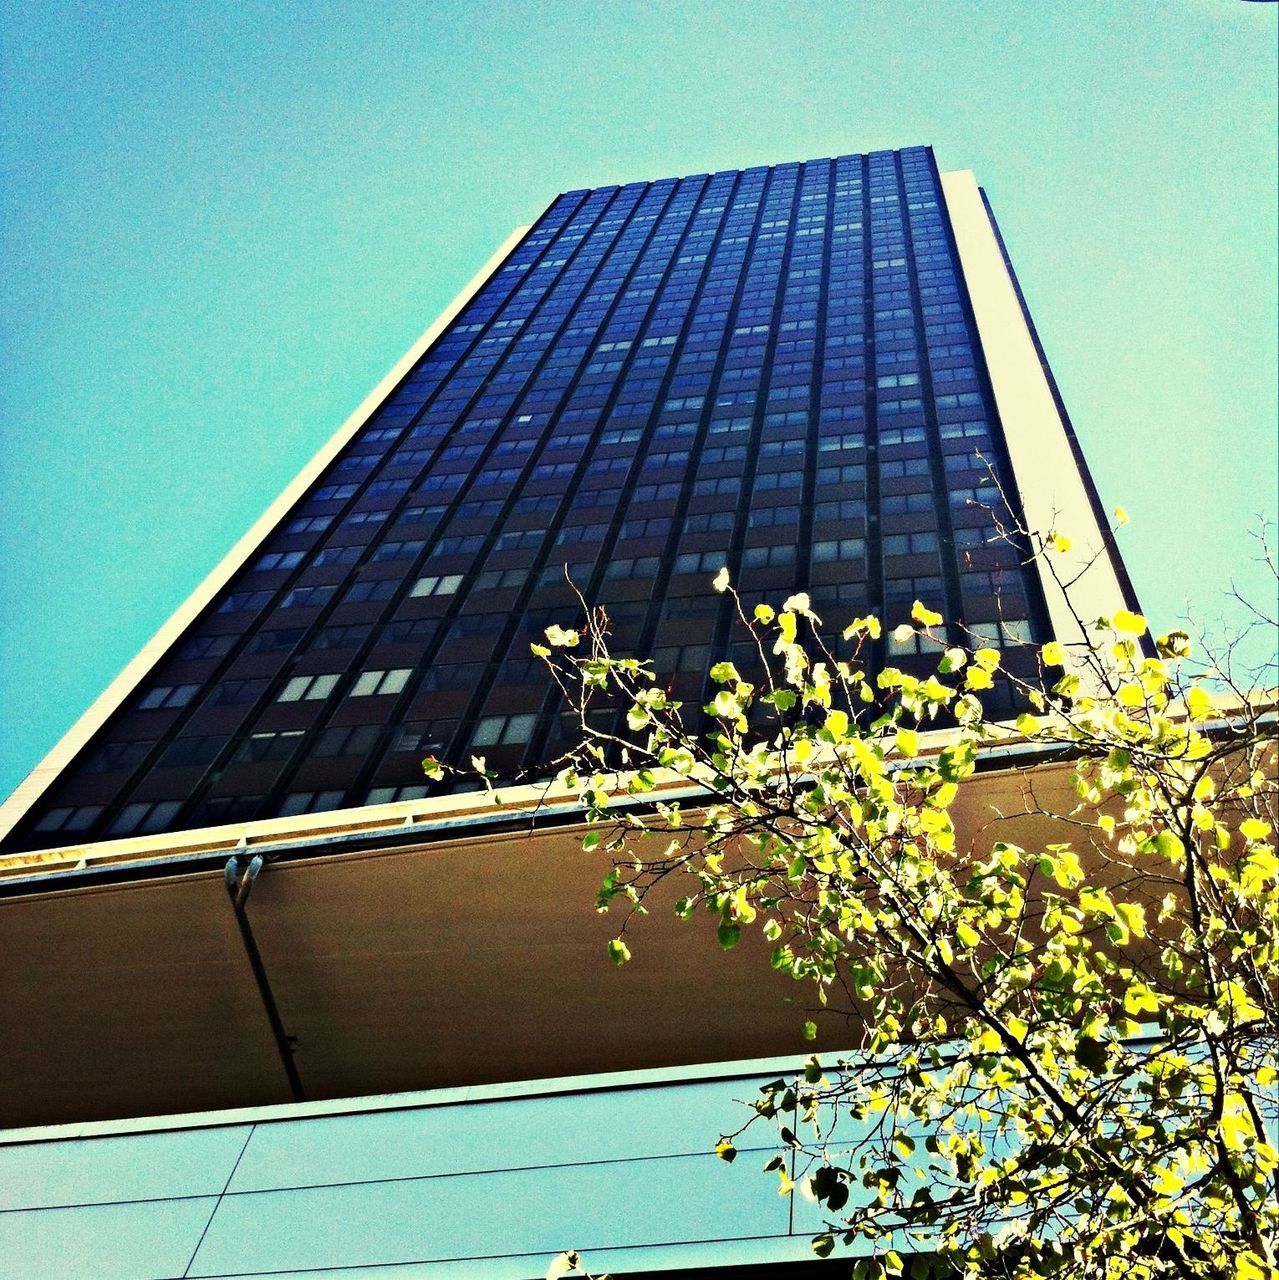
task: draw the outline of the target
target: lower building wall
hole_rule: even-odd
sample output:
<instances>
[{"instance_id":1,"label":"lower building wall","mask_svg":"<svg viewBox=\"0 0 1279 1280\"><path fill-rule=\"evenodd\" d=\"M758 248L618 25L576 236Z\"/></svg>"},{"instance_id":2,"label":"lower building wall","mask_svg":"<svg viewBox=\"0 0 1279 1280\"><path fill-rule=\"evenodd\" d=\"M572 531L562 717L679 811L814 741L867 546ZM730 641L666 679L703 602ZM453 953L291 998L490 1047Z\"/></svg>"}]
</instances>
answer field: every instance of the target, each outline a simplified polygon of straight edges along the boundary
<instances>
[{"instance_id":1,"label":"lower building wall","mask_svg":"<svg viewBox=\"0 0 1279 1280\"><path fill-rule=\"evenodd\" d=\"M593 1270L626 1273L723 1267L813 1260L809 1240L822 1226L815 1205L799 1196L779 1197L775 1177L762 1173L772 1131L761 1126L730 1166L711 1150L721 1133L739 1128L759 1084L797 1067L794 1061L762 1060L711 1067L611 1075L164 1118L0 1133L0 1275L93 1280L158 1280L170 1277L325 1275L330 1280L400 1277L541 1277L560 1250L580 1249Z\"/></svg>"}]
</instances>

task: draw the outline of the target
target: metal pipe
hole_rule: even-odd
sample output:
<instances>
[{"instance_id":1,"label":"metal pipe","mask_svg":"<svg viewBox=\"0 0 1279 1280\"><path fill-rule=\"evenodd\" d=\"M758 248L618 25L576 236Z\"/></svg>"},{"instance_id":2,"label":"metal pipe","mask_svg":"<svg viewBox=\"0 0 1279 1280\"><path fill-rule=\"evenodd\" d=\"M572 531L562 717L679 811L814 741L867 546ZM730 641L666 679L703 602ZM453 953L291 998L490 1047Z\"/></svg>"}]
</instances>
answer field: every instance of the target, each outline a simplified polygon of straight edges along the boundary
<instances>
[{"instance_id":1,"label":"metal pipe","mask_svg":"<svg viewBox=\"0 0 1279 1280\"><path fill-rule=\"evenodd\" d=\"M224 875L227 890L245 949L272 1032L294 1102L305 1101L305 1094L294 1057L296 1038L286 1033L270 984L268 976L247 915L247 903L254 884L266 861L262 854L255 854L246 863L244 850L237 850L226 863Z\"/></svg>"}]
</instances>

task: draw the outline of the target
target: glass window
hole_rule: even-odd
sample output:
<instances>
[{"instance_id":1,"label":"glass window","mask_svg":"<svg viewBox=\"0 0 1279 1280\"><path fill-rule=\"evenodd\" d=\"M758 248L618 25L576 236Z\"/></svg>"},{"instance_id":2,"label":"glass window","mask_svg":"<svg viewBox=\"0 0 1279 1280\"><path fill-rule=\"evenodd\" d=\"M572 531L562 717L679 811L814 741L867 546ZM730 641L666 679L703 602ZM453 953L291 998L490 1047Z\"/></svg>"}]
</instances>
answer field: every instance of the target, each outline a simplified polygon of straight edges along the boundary
<instances>
[{"instance_id":1,"label":"glass window","mask_svg":"<svg viewBox=\"0 0 1279 1280\"><path fill-rule=\"evenodd\" d=\"M184 684L174 686L164 685L152 687L137 703L139 709L177 708L187 705L198 691L200 686L196 684Z\"/></svg>"},{"instance_id":2,"label":"glass window","mask_svg":"<svg viewBox=\"0 0 1279 1280\"><path fill-rule=\"evenodd\" d=\"M318 700L327 698L336 686L340 678L340 673L323 674L292 677L277 696L277 701L288 702L303 700Z\"/></svg>"},{"instance_id":3,"label":"glass window","mask_svg":"<svg viewBox=\"0 0 1279 1280\"><path fill-rule=\"evenodd\" d=\"M420 597L438 595L447 595L455 593L461 583L463 575L459 574L433 575L418 578L410 592L411 597Z\"/></svg>"},{"instance_id":4,"label":"glass window","mask_svg":"<svg viewBox=\"0 0 1279 1280\"><path fill-rule=\"evenodd\" d=\"M537 718L535 714L504 715L482 717L478 722L471 739L472 747L515 744L527 742L531 734Z\"/></svg>"},{"instance_id":5,"label":"glass window","mask_svg":"<svg viewBox=\"0 0 1279 1280\"><path fill-rule=\"evenodd\" d=\"M351 691L351 696L364 696L396 694L402 691L412 671L411 667L392 669L368 670L361 673L357 679Z\"/></svg>"},{"instance_id":6,"label":"glass window","mask_svg":"<svg viewBox=\"0 0 1279 1280\"><path fill-rule=\"evenodd\" d=\"M327 790L317 792L307 791L291 793L284 798L277 811L280 816L287 816L332 810L341 806L345 794L344 790Z\"/></svg>"},{"instance_id":7,"label":"glass window","mask_svg":"<svg viewBox=\"0 0 1279 1280\"><path fill-rule=\"evenodd\" d=\"M178 801L151 803L132 803L124 806L107 828L109 835L144 834L162 831L176 817L182 806Z\"/></svg>"}]
</instances>

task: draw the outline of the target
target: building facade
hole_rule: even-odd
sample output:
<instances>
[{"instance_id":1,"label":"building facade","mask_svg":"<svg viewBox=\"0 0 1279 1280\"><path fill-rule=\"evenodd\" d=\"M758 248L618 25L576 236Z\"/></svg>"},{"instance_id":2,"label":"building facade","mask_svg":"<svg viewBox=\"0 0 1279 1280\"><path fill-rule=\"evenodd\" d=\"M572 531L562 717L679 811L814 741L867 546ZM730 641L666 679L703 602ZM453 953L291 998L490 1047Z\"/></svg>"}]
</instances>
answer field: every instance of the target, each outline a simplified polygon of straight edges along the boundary
<instances>
[{"instance_id":1,"label":"building facade","mask_svg":"<svg viewBox=\"0 0 1279 1280\"><path fill-rule=\"evenodd\" d=\"M32 1031L2 1050L10 1096L0 1154L16 1171L95 1169L82 1202L16 1200L0 1218L0 1258L27 1258L97 1227L68 1213L134 1203L131 1231L146 1234L147 1204L203 1205L175 1225L173 1251L135 1274L300 1274L312 1269L405 1266L404 1274L542 1274L544 1247L590 1246L570 1232L581 1172L542 1177L562 1239L507 1232L488 1254L462 1229L408 1241L423 1214L466 1215L456 1178L486 1171L461 1163L323 1172L328 1155L268 1180L239 1188L236 1159L291 1124L298 1150L345 1123L355 1149L384 1153L466 1104L499 1134L522 1106L529 1145L491 1172L590 1165L544 1153L546 1120L528 1121L529 1097L578 1099L582 1114L628 1092L714 1082L715 1101L764 1069L752 1060L801 1052L793 1010L736 955L729 966L681 928L662 940L668 958L605 974L576 832L581 812L528 786L503 815L453 782L428 783L422 757L463 762L478 754L505 779L545 777L577 728L529 649L550 623L573 624L583 600L607 610L617 650L652 656L662 681L693 703L714 660L754 661L734 648L729 601L708 588L724 565L747 604L805 589L836 634L849 617L874 611L892 627L921 599L963 635L1000 647L1014 674L1035 670L1031 644L1074 638L1072 617L1029 555L1028 531L1069 530L1086 617L1135 603L985 198L969 173L941 174L928 147L568 192L512 239L1 809L0 908L8 925L0 1011ZM577 1217L631 1270L800 1259L809 1223L790 1210L762 1233L747 1192L675 1234L631 1240L602 1205ZM316 1246L315 1223L372 1211L350 1187L403 1184L394 1233ZM167 1194L109 1195L120 1141L149 1165L165 1150L193 1153ZM296 1193L295 1247L243 1252L257 1214L276 1213ZM514 884L527 898L521 927L543 942L493 946ZM701 1160L656 1136L599 1161ZM871 661L931 665L936 656L886 639ZM476 1148L479 1121L462 1120L458 1152ZM400 1138L376 1135L390 1113L408 1118Z\"/></svg>"},{"instance_id":2,"label":"building facade","mask_svg":"<svg viewBox=\"0 0 1279 1280\"><path fill-rule=\"evenodd\" d=\"M566 193L515 243L440 333L257 534L234 569L151 652L146 668L8 808L12 847L37 848L383 803L429 794L419 763L428 754L459 762L481 754L504 777L545 763L572 742L575 728L528 649L549 623L575 620L576 590L608 611L618 649L648 654L680 693L696 700L707 667L731 645L729 603L707 589L723 564L748 601L804 589L831 620L871 611L894 623L918 598L1018 659L1017 646L1046 639L1052 626L1044 587L1018 540L1001 541L1054 472L1083 474L1050 388L1040 421L1005 423L974 309L973 289L1002 271L996 259L971 279L956 239L957 217L928 148Z\"/></svg>"}]
</instances>

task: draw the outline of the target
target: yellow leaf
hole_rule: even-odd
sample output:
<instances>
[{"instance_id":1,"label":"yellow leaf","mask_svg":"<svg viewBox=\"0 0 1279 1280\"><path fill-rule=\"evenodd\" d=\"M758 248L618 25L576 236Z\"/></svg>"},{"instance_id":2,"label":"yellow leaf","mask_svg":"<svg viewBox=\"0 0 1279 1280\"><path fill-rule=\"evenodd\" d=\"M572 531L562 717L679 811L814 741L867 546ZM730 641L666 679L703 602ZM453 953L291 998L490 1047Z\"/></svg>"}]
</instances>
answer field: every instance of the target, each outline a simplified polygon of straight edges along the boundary
<instances>
[{"instance_id":1,"label":"yellow leaf","mask_svg":"<svg viewBox=\"0 0 1279 1280\"><path fill-rule=\"evenodd\" d=\"M1262 1009L1257 1005L1241 982L1236 979L1230 979L1225 985L1223 992L1223 1001L1228 1007L1232 1022L1251 1022L1261 1020L1264 1016Z\"/></svg>"},{"instance_id":2,"label":"yellow leaf","mask_svg":"<svg viewBox=\"0 0 1279 1280\"><path fill-rule=\"evenodd\" d=\"M877 639L881 633L881 626L878 617L872 615L868 616L855 618L843 631L843 636L846 640L857 634L866 634L872 639Z\"/></svg>"},{"instance_id":3,"label":"yellow leaf","mask_svg":"<svg viewBox=\"0 0 1279 1280\"><path fill-rule=\"evenodd\" d=\"M1240 887L1247 896L1253 896L1260 892L1268 881L1279 880L1279 858L1268 846L1262 845L1252 851L1242 863L1240 869Z\"/></svg>"},{"instance_id":4,"label":"yellow leaf","mask_svg":"<svg viewBox=\"0 0 1279 1280\"><path fill-rule=\"evenodd\" d=\"M1117 693L1117 699L1121 706L1129 709L1133 709L1143 706L1145 702L1145 695L1139 684L1127 683L1120 687Z\"/></svg>"},{"instance_id":5,"label":"yellow leaf","mask_svg":"<svg viewBox=\"0 0 1279 1280\"><path fill-rule=\"evenodd\" d=\"M1157 995L1142 983L1135 983L1126 990L1124 998L1124 1009L1134 1017L1146 1012L1157 1012L1159 1008L1159 1001Z\"/></svg>"},{"instance_id":6,"label":"yellow leaf","mask_svg":"<svg viewBox=\"0 0 1279 1280\"><path fill-rule=\"evenodd\" d=\"M1257 818L1249 818L1240 824L1239 829L1240 833L1248 842L1260 842L1270 835L1272 828L1270 824Z\"/></svg>"},{"instance_id":7,"label":"yellow leaf","mask_svg":"<svg viewBox=\"0 0 1279 1280\"><path fill-rule=\"evenodd\" d=\"M908 757L914 757L918 752L919 735L916 731L904 728L899 728L896 734L896 745L901 754Z\"/></svg>"},{"instance_id":8,"label":"yellow leaf","mask_svg":"<svg viewBox=\"0 0 1279 1280\"><path fill-rule=\"evenodd\" d=\"M1276 1270L1250 1249L1233 1254L1234 1270L1234 1280L1275 1280Z\"/></svg>"},{"instance_id":9,"label":"yellow leaf","mask_svg":"<svg viewBox=\"0 0 1279 1280\"><path fill-rule=\"evenodd\" d=\"M1147 627L1146 619L1140 614L1127 610L1120 610L1112 617L1111 622L1115 630L1136 636L1144 634Z\"/></svg>"},{"instance_id":10,"label":"yellow leaf","mask_svg":"<svg viewBox=\"0 0 1279 1280\"><path fill-rule=\"evenodd\" d=\"M1139 904L1134 903L1118 902L1115 906L1116 913L1133 934L1139 937L1145 937L1145 912L1143 907Z\"/></svg>"},{"instance_id":11,"label":"yellow leaf","mask_svg":"<svg viewBox=\"0 0 1279 1280\"><path fill-rule=\"evenodd\" d=\"M1255 1136L1255 1130L1250 1119L1240 1110L1234 1108L1222 1116L1218 1129L1227 1150L1238 1151L1245 1149L1249 1140Z\"/></svg>"},{"instance_id":12,"label":"yellow leaf","mask_svg":"<svg viewBox=\"0 0 1279 1280\"><path fill-rule=\"evenodd\" d=\"M1187 693L1185 699L1188 713L1192 721L1203 721L1212 710L1212 698L1202 687L1195 685Z\"/></svg>"},{"instance_id":13,"label":"yellow leaf","mask_svg":"<svg viewBox=\"0 0 1279 1280\"><path fill-rule=\"evenodd\" d=\"M726 591L730 582L730 578L727 566L723 566L718 572L715 577L712 584L714 590L719 593Z\"/></svg>"},{"instance_id":14,"label":"yellow leaf","mask_svg":"<svg viewBox=\"0 0 1279 1280\"><path fill-rule=\"evenodd\" d=\"M1052 861L1052 872L1053 878L1061 887L1070 888L1080 883L1083 879L1083 871L1077 855L1069 850L1058 849Z\"/></svg>"},{"instance_id":15,"label":"yellow leaf","mask_svg":"<svg viewBox=\"0 0 1279 1280\"><path fill-rule=\"evenodd\" d=\"M1041 648L1041 655L1043 662L1046 666L1055 666L1060 667L1065 665L1065 653L1063 645L1057 641L1050 641Z\"/></svg>"},{"instance_id":16,"label":"yellow leaf","mask_svg":"<svg viewBox=\"0 0 1279 1280\"><path fill-rule=\"evenodd\" d=\"M1119 526L1126 525L1129 521L1129 516L1123 506L1117 506L1114 510L1114 518Z\"/></svg>"},{"instance_id":17,"label":"yellow leaf","mask_svg":"<svg viewBox=\"0 0 1279 1280\"><path fill-rule=\"evenodd\" d=\"M926 627L931 627L941 623L943 619L942 615L929 609L918 600L915 600L912 607L911 617L916 622Z\"/></svg>"},{"instance_id":18,"label":"yellow leaf","mask_svg":"<svg viewBox=\"0 0 1279 1280\"><path fill-rule=\"evenodd\" d=\"M981 1035L976 1042L976 1046L979 1051L987 1053L998 1053L1003 1047L1003 1039L995 1030L988 1028Z\"/></svg>"},{"instance_id":19,"label":"yellow leaf","mask_svg":"<svg viewBox=\"0 0 1279 1280\"><path fill-rule=\"evenodd\" d=\"M985 690L993 687L993 681L989 671L982 666L973 666L968 669L965 678L965 687L973 691Z\"/></svg>"},{"instance_id":20,"label":"yellow leaf","mask_svg":"<svg viewBox=\"0 0 1279 1280\"><path fill-rule=\"evenodd\" d=\"M562 628L554 624L546 628L545 633L551 647L575 647L579 642L580 636L576 630Z\"/></svg>"}]
</instances>

